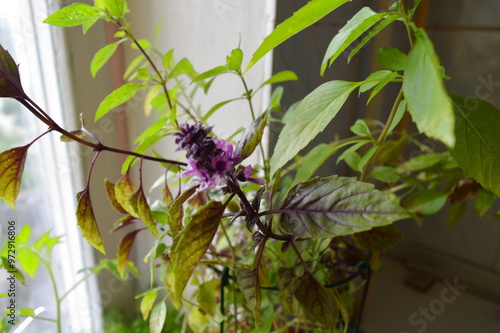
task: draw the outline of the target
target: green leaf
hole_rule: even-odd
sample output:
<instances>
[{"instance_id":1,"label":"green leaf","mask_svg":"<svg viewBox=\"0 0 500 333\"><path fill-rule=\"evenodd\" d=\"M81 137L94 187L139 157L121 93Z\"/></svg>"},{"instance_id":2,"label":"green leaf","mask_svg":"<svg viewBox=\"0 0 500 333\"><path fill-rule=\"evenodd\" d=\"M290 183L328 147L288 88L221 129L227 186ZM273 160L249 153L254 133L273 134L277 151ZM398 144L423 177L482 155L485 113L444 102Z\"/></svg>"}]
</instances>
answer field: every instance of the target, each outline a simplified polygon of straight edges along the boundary
<instances>
[{"instance_id":1,"label":"green leaf","mask_svg":"<svg viewBox=\"0 0 500 333\"><path fill-rule=\"evenodd\" d=\"M192 214L191 220L177 239L172 248L170 255L171 259L167 277L167 283L169 286L173 305L178 309L181 305L181 300L183 292L192 273L210 245L219 225L224 209L223 205L219 202L212 201L193 215Z\"/></svg>"},{"instance_id":2,"label":"green leaf","mask_svg":"<svg viewBox=\"0 0 500 333\"><path fill-rule=\"evenodd\" d=\"M195 72L193 66L190 61L186 58L182 58L174 67L168 76L168 80L184 74L190 74Z\"/></svg>"},{"instance_id":3,"label":"green leaf","mask_svg":"<svg viewBox=\"0 0 500 333\"><path fill-rule=\"evenodd\" d=\"M123 278L127 265L129 256L134 242L137 235L142 229L138 229L131 232L124 236L120 243L117 256L117 267L118 271Z\"/></svg>"},{"instance_id":4,"label":"green leaf","mask_svg":"<svg viewBox=\"0 0 500 333\"><path fill-rule=\"evenodd\" d=\"M261 303L261 292L259 276L257 269L250 270L252 271L244 270L239 270L237 273L237 281L240 289L244 297L249 309L254 313L257 328L262 326L262 316L260 311Z\"/></svg>"},{"instance_id":5,"label":"green leaf","mask_svg":"<svg viewBox=\"0 0 500 333\"><path fill-rule=\"evenodd\" d=\"M205 313L213 317L216 315L218 302L216 293L219 289L220 285L220 280L216 278L210 280L199 285L198 290L198 294L196 298L199 308Z\"/></svg>"},{"instance_id":6,"label":"green leaf","mask_svg":"<svg viewBox=\"0 0 500 333\"><path fill-rule=\"evenodd\" d=\"M90 194L87 188L77 194L77 200L78 200L76 213L78 226L80 226L83 237L95 248L105 255L106 253L103 244L103 240L100 233L95 217L92 206Z\"/></svg>"},{"instance_id":7,"label":"green leaf","mask_svg":"<svg viewBox=\"0 0 500 333\"><path fill-rule=\"evenodd\" d=\"M421 190L409 196L402 204L403 207L407 209L411 212L416 213L423 215L431 215L436 213L443 207L446 202L448 195L447 193L443 193L436 190L424 189L426 190Z\"/></svg>"},{"instance_id":8,"label":"green leaf","mask_svg":"<svg viewBox=\"0 0 500 333\"><path fill-rule=\"evenodd\" d=\"M373 11L368 7L363 7L359 12L354 15L332 40L329 45L323 59L320 72L322 76L328 66L329 67L341 53L349 47L353 42L382 18L388 14L384 13L377 13Z\"/></svg>"},{"instance_id":9,"label":"green leaf","mask_svg":"<svg viewBox=\"0 0 500 333\"><path fill-rule=\"evenodd\" d=\"M229 70L229 67L226 65L222 66L219 66L211 69L207 71L202 73L195 77L192 81L193 83L196 82L210 78L211 78L226 72Z\"/></svg>"},{"instance_id":10,"label":"green leaf","mask_svg":"<svg viewBox=\"0 0 500 333\"><path fill-rule=\"evenodd\" d=\"M241 68L241 66L243 58L243 52L240 48L236 48L231 51L231 53L227 58L227 63L229 70L235 71L239 71Z\"/></svg>"},{"instance_id":11,"label":"green leaf","mask_svg":"<svg viewBox=\"0 0 500 333\"><path fill-rule=\"evenodd\" d=\"M138 214L136 212L130 199L136 192L133 182L128 172L118 180L115 185L114 191L116 200L121 207L128 213L134 217L139 218Z\"/></svg>"},{"instance_id":12,"label":"green leaf","mask_svg":"<svg viewBox=\"0 0 500 333\"><path fill-rule=\"evenodd\" d=\"M370 177L383 182L388 183L396 182L400 177L399 173L392 167L385 166L381 166L372 170L370 174Z\"/></svg>"},{"instance_id":13,"label":"green leaf","mask_svg":"<svg viewBox=\"0 0 500 333\"><path fill-rule=\"evenodd\" d=\"M358 119L353 126L351 126L350 130L355 134L362 137L365 137L373 139L370 128L369 128L367 123L362 119Z\"/></svg>"},{"instance_id":14,"label":"green leaf","mask_svg":"<svg viewBox=\"0 0 500 333\"><path fill-rule=\"evenodd\" d=\"M279 72L275 74L269 79L263 83L262 82L261 87L266 85L279 83L281 82L298 80L298 78L296 74L292 71L287 70L285 71Z\"/></svg>"},{"instance_id":15,"label":"green leaf","mask_svg":"<svg viewBox=\"0 0 500 333\"><path fill-rule=\"evenodd\" d=\"M339 146L331 146L323 143L316 146L305 156L303 161L301 165L298 169L294 180L291 186L294 186L299 183L305 181L309 179L313 176L315 172L326 160L340 148Z\"/></svg>"},{"instance_id":16,"label":"green leaf","mask_svg":"<svg viewBox=\"0 0 500 333\"><path fill-rule=\"evenodd\" d=\"M140 306L140 310L144 321L148 318L158 294L158 289L153 289L146 293L141 301Z\"/></svg>"},{"instance_id":17,"label":"green leaf","mask_svg":"<svg viewBox=\"0 0 500 333\"><path fill-rule=\"evenodd\" d=\"M151 312L151 316L150 318L149 325L150 333L161 333L163 329L165 322L167 312L167 308L165 302L162 301L154 306Z\"/></svg>"},{"instance_id":18,"label":"green leaf","mask_svg":"<svg viewBox=\"0 0 500 333\"><path fill-rule=\"evenodd\" d=\"M266 112L259 116L256 120L251 123L246 129L238 143L233 156L241 156L242 161L243 160L250 156L261 142L267 122L268 117L268 113Z\"/></svg>"},{"instance_id":19,"label":"green leaf","mask_svg":"<svg viewBox=\"0 0 500 333\"><path fill-rule=\"evenodd\" d=\"M174 238L178 235L182 228L182 223L184 215L183 204L196 192L197 188L196 186L188 189L181 193L181 195L167 205L167 209L166 211L168 224L170 228L172 234L172 238Z\"/></svg>"},{"instance_id":20,"label":"green leaf","mask_svg":"<svg viewBox=\"0 0 500 333\"><path fill-rule=\"evenodd\" d=\"M396 48L391 47L380 48L377 54L377 58L382 67L394 71L403 71L406 67L408 58L406 54L403 53Z\"/></svg>"},{"instance_id":21,"label":"green leaf","mask_svg":"<svg viewBox=\"0 0 500 333\"><path fill-rule=\"evenodd\" d=\"M32 278L34 277L39 267L40 262L40 258L34 253L30 250L21 248L19 252L19 254L17 258L19 265L22 269L27 274Z\"/></svg>"},{"instance_id":22,"label":"green leaf","mask_svg":"<svg viewBox=\"0 0 500 333\"><path fill-rule=\"evenodd\" d=\"M202 121L204 122L208 120L213 114L216 111L223 106L229 103L241 99L239 98L234 98L236 99L232 99L224 101L218 103L214 106L203 116Z\"/></svg>"},{"instance_id":23,"label":"green leaf","mask_svg":"<svg viewBox=\"0 0 500 333\"><path fill-rule=\"evenodd\" d=\"M345 102L350 93L361 84L356 82L332 81L323 84L317 88L303 99L296 108L295 107L287 117L287 121L279 136L271 161L271 176L298 153L326 127L336 115Z\"/></svg>"},{"instance_id":24,"label":"green leaf","mask_svg":"<svg viewBox=\"0 0 500 333\"><path fill-rule=\"evenodd\" d=\"M0 197L10 206L15 210L15 202L19 193L28 149L29 149L30 145L13 148L3 152L0 155Z\"/></svg>"},{"instance_id":25,"label":"green leaf","mask_svg":"<svg viewBox=\"0 0 500 333\"><path fill-rule=\"evenodd\" d=\"M374 87L389 76L393 74L393 72L388 70L382 70L371 73L365 80L362 84L361 84L359 89L360 93L363 93Z\"/></svg>"},{"instance_id":26,"label":"green leaf","mask_svg":"<svg viewBox=\"0 0 500 333\"><path fill-rule=\"evenodd\" d=\"M24 97L26 96L22 88L18 67L14 60L8 51L6 50L0 45L0 97Z\"/></svg>"},{"instance_id":27,"label":"green leaf","mask_svg":"<svg viewBox=\"0 0 500 333\"><path fill-rule=\"evenodd\" d=\"M453 204L450 209L449 212L447 220L447 226L450 227L456 224L464 215L466 211L467 207L467 203L466 202L462 202L457 204Z\"/></svg>"},{"instance_id":28,"label":"green leaf","mask_svg":"<svg viewBox=\"0 0 500 333\"><path fill-rule=\"evenodd\" d=\"M373 90L369 97L367 101L367 104L389 83L393 81L399 77L401 75L397 74L399 73L393 72L378 83Z\"/></svg>"},{"instance_id":29,"label":"green leaf","mask_svg":"<svg viewBox=\"0 0 500 333\"><path fill-rule=\"evenodd\" d=\"M344 151L337 159L337 164L341 162L343 160L347 158L352 154L365 145L371 142L371 140L363 140L361 141L356 143Z\"/></svg>"},{"instance_id":30,"label":"green leaf","mask_svg":"<svg viewBox=\"0 0 500 333\"><path fill-rule=\"evenodd\" d=\"M401 16L398 14L394 14L386 17L374 28L361 40L351 52L348 58L348 62L352 61L351 60L360 50L363 47L375 36L386 27L393 22L399 18Z\"/></svg>"},{"instance_id":31,"label":"green leaf","mask_svg":"<svg viewBox=\"0 0 500 333\"><path fill-rule=\"evenodd\" d=\"M134 149L134 152L140 154L145 154L154 144L166 136L164 134L160 132L161 133L155 133L150 136L143 139L139 146ZM132 165L134 165L137 161L141 160L136 157L137 156L129 155L125 160L122 166L121 172L124 173L128 171Z\"/></svg>"},{"instance_id":32,"label":"green leaf","mask_svg":"<svg viewBox=\"0 0 500 333\"><path fill-rule=\"evenodd\" d=\"M349 1L350 0L331 0L327 1L321 0L312 0L302 7L289 18L277 26L273 32L265 38L263 42L254 53L245 71L246 72L259 60L270 51L288 39L321 19L340 6Z\"/></svg>"},{"instance_id":33,"label":"green leaf","mask_svg":"<svg viewBox=\"0 0 500 333\"><path fill-rule=\"evenodd\" d=\"M482 185L485 189L494 193L498 196L500 196L500 124L500 110L487 102L482 100L470 97L451 96L457 120L456 125L456 133L457 141L455 146L450 152L452 156L467 175L475 180Z\"/></svg>"},{"instance_id":34,"label":"green leaf","mask_svg":"<svg viewBox=\"0 0 500 333\"><path fill-rule=\"evenodd\" d=\"M307 238L311 237L330 238L342 235L347 235L368 230L374 227L386 225L409 216L408 212L401 208L398 203L390 199L389 195L374 189L373 184L360 182L353 178L332 176L325 178L316 178L298 185L291 189L282 207L278 210L274 210L275 213L281 213L280 222L283 229L295 236Z\"/></svg>"},{"instance_id":35,"label":"green leaf","mask_svg":"<svg viewBox=\"0 0 500 333\"><path fill-rule=\"evenodd\" d=\"M99 19L103 17L95 8L89 5L85 4L78 3L74 3L57 11L46 18L43 22L56 26L65 27L71 27L80 25L84 25L84 33Z\"/></svg>"},{"instance_id":36,"label":"green leaf","mask_svg":"<svg viewBox=\"0 0 500 333\"><path fill-rule=\"evenodd\" d=\"M128 12L128 9L125 0L104 0L105 6L109 13L113 16L118 18L122 18L124 14Z\"/></svg>"},{"instance_id":37,"label":"green leaf","mask_svg":"<svg viewBox=\"0 0 500 333\"><path fill-rule=\"evenodd\" d=\"M105 46L98 51L94 56L90 65L92 77L96 78L95 77L99 70L102 68L115 52L121 42L122 41L119 41Z\"/></svg>"},{"instance_id":38,"label":"green leaf","mask_svg":"<svg viewBox=\"0 0 500 333\"><path fill-rule=\"evenodd\" d=\"M144 88L144 86L140 84L132 83L127 83L120 87L115 90L104 99L100 104L95 116L94 121L98 120L110 111L116 107L128 101L135 95L137 91Z\"/></svg>"},{"instance_id":39,"label":"green leaf","mask_svg":"<svg viewBox=\"0 0 500 333\"><path fill-rule=\"evenodd\" d=\"M83 138L86 136L86 132L84 130L80 129L81 130L75 130L68 133L70 133L79 138ZM74 140L68 136L64 135L61 135L60 137L60 141L65 142L71 142Z\"/></svg>"},{"instance_id":40,"label":"green leaf","mask_svg":"<svg viewBox=\"0 0 500 333\"><path fill-rule=\"evenodd\" d=\"M359 233L354 234L353 237L357 245L363 249L375 252L384 251L398 244L404 237L394 225L390 224L385 226L373 228L373 229Z\"/></svg>"},{"instance_id":41,"label":"green leaf","mask_svg":"<svg viewBox=\"0 0 500 333\"><path fill-rule=\"evenodd\" d=\"M292 279L291 288L293 294L305 310L310 314L313 319L329 330L334 328L338 320L339 314L339 310L334 297L333 290L325 288L312 274L307 271L305 271L302 275L296 278Z\"/></svg>"},{"instance_id":42,"label":"green leaf","mask_svg":"<svg viewBox=\"0 0 500 333\"><path fill-rule=\"evenodd\" d=\"M431 153L427 154L424 154L414 157L400 165L396 169L397 172L402 174L411 172L420 171L427 169L434 166L443 160L446 155L435 153Z\"/></svg>"},{"instance_id":43,"label":"green leaf","mask_svg":"<svg viewBox=\"0 0 500 333\"><path fill-rule=\"evenodd\" d=\"M487 191L481 191L474 199L474 207L479 217L481 217L485 215L488 210L492 207L495 202L497 197L494 193Z\"/></svg>"},{"instance_id":44,"label":"green leaf","mask_svg":"<svg viewBox=\"0 0 500 333\"><path fill-rule=\"evenodd\" d=\"M453 147L455 143L454 125L455 119L450 98L447 93L443 82L439 60L434 50L433 46L426 33L421 29L416 32L416 40L412 48L409 53L407 63L404 74L403 87L404 94L408 105L408 109L420 133L423 133L429 137L440 140L449 147Z\"/></svg>"},{"instance_id":45,"label":"green leaf","mask_svg":"<svg viewBox=\"0 0 500 333\"><path fill-rule=\"evenodd\" d=\"M16 280L20 281L24 286L25 282L25 278L21 271L17 269L17 267L6 258L2 256L1 258L1 262L0 269L2 266L5 270L10 271L9 274L13 274L15 276Z\"/></svg>"}]
</instances>

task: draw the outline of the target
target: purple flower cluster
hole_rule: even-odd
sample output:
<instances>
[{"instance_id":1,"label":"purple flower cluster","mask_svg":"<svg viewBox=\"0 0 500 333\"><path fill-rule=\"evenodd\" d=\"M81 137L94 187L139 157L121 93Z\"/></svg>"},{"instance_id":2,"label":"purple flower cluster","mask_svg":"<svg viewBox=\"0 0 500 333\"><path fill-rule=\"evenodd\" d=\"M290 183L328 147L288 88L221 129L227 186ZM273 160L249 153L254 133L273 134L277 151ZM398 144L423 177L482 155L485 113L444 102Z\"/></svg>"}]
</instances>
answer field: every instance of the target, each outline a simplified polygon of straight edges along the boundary
<instances>
[{"instance_id":1,"label":"purple flower cluster","mask_svg":"<svg viewBox=\"0 0 500 333\"><path fill-rule=\"evenodd\" d=\"M186 155L189 169L181 173L180 177L189 177L193 176L197 177L200 182L200 190L204 190L218 186L226 185L228 173L234 170L234 165L242 159L238 156L233 156L233 146L230 142L223 140L215 140L213 136L208 136L212 127L203 127L200 121L193 125L183 124L180 127L180 131L175 134L176 138L175 143L179 145L177 150L188 150Z\"/></svg>"}]
</instances>

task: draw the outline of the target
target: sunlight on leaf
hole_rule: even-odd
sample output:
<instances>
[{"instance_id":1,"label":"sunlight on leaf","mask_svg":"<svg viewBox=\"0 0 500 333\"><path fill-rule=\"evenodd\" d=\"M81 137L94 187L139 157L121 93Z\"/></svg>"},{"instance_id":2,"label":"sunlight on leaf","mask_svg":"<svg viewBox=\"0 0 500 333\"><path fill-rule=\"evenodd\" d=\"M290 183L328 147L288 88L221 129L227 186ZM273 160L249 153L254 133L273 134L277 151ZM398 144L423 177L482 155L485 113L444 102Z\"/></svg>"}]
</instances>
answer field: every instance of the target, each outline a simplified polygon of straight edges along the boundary
<instances>
[{"instance_id":1,"label":"sunlight on leaf","mask_svg":"<svg viewBox=\"0 0 500 333\"><path fill-rule=\"evenodd\" d=\"M128 213L137 218L139 218L138 214L137 214L136 210L132 204L130 199L136 192L133 182L128 172L119 179L115 185L114 190L116 200L119 205Z\"/></svg>"},{"instance_id":2,"label":"sunlight on leaf","mask_svg":"<svg viewBox=\"0 0 500 333\"><path fill-rule=\"evenodd\" d=\"M151 315L149 323L150 333L161 333L165 322L167 312L167 308L165 302L162 301L154 306L151 312Z\"/></svg>"},{"instance_id":3,"label":"sunlight on leaf","mask_svg":"<svg viewBox=\"0 0 500 333\"><path fill-rule=\"evenodd\" d=\"M98 120L113 109L123 104L132 98L137 92L139 90L144 88L144 86L140 84L132 83L127 83L120 87L115 90L110 94L101 102L97 111L95 115L94 121Z\"/></svg>"},{"instance_id":4,"label":"sunlight on leaf","mask_svg":"<svg viewBox=\"0 0 500 333\"><path fill-rule=\"evenodd\" d=\"M13 148L3 152L0 155L0 197L10 206L15 210L15 203L20 189L24 167L28 151L30 144L22 147Z\"/></svg>"},{"instance_id":5,"label":"sunlight on leaf","mask_svg":"<svg viewBox=\"0 0 500 333\"><path fill-rule=\"evenodd\" d=\"M266 112L261 115L247 127L240 140L235 150L234 155L236 156L240 156L242 160L243 160L250 156L261 142L267 122L268 117L268 113Z\"/></svg>"},{"instance_id":6,"label":"sunlight on leaf","mask_svg":"<svg viewBox=\"0 0 500 333\"><path fill-rule=\"evenodd\" d=\"M46 18L43 22L56 26L63 27L71 27L80 25L84 25L84 33L99 19L103 17L95 8L89 5L80 3L75 3L57 11Z\"/></svg>"},{"instance_id":7,"label":"sunlight on leaf","mask_svg":"<svg viewBox=\"0 0 500 333\"><path fill-rule=\"evenodd\" d=\"M170 255L171 259L168 272L167 283L170 289L173 305L178 309L181 305L181 300L183 292L190 278L192 273L208 248L218 228L224 209L223 205L219 202L212 201L193 215L190 221L173 245Z\"/></svg>"},{"instance_id":8,"label":"sunlight on leaf","mask_svg":"<svg viewBox=\"0 0 500 333\"><path fill-rule=\"evenodd\" d=\"M86 189L76 195L78 200L76 214L77 218L77 222L80 227L83 236L91 245L102 253L106 254L103 244L103 240L100 233L95 217L90 196L88 189Z\"/></svg>"}]
</instances>

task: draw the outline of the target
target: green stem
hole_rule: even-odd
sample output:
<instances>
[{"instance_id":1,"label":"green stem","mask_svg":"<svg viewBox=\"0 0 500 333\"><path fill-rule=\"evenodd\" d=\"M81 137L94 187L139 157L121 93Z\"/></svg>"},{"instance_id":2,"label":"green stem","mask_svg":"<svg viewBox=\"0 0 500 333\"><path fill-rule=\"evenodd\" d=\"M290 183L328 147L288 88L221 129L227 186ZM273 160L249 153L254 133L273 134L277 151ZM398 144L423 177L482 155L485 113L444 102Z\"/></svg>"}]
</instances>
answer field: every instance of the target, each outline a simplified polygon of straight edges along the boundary
<instances>
[{"instance_id":1,"label":"green stem","mask_svg":"<svg viewBox=\"0 0 500 333\"><path fill-rule=\"evenodd\" d=\"M49 263L45 261L42 257L38 256L40 260L46 269L49 275L50 280L52 285L55 298L56 302L56 316L57 332L60 333L62 332L61 325L61 301L57 287L57 283L56 282L55 277Z\"/></svg>"},{"instance_id":2,"label":"green stem","mask_svg":"<svg viewBox=\"0 0 500 333\"><path fill-rule=\"evenodd\" d=\"M90 273L86 275L78 281L69 289L63 294L60 297L60 301L62 301L74 290L82 283L91 276L94 274L92 273Z\"/></svg>"},{"instance_id":3,"label":"green stem","mask_svg":"<svg viewBox=\"0 0 500 333\"><path fill-rule=\"evenodd\" d=\"M407 0L401 0L401 6L403 11L404 17L404 21L406 28L409 40L410 46L413 46L415 39L415 37L413 31L411 30L410 23L411 18L409 16L409 9Z\"/></svg>"},{"instance_id":4,"label":"green stem","mask_svg":"<svg viewBox=\"0 0 500 333\"><path fill-rule=\"evenodd\" d=\"M398 108L400 104L404 97L403 89L401 88L391 110L389 117L384 127L375 144L378 150L384 142L388 134L390 128L393 121ZM370 158L364 166L361 174L359 180L363 182L366 178L371 165L372 160L376 153L376 151Z\"/></svg>"},{"instance_id":5,"label":"green stem","mask_svg":"<svg viewBox=\"0 0 500 333\"><path fill-rule=\"evenodd\" d=\"M295 252L296 252L297 256L301 263L304 268L305 271L310 273L309 269L306 264L300 252L293 241L290 241L290 244Z\"/></svg>"}]
</instances>

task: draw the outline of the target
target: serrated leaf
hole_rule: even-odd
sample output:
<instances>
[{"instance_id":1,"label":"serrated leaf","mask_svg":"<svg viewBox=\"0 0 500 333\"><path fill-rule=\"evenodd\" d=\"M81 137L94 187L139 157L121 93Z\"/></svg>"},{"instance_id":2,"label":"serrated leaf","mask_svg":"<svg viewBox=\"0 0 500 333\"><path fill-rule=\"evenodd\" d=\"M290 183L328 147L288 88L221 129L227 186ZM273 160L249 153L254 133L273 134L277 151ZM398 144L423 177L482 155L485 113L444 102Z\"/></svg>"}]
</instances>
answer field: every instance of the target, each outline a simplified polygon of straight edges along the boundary
<instances>
[{"instance_id":1,"label":"serrated leaf","mask_svg":"<svg viewBox=\"0 0 500 333\"><path fill-rule=\"evenodd\" d=\"M470 97L452 96L453 105L457 119L456 128L456 133L457 141L455 147L449 151L452 156L467 175L482 185L485 189L494 193L500 197L500 144L500 110L486 101Z\"/></svg>"},{"instance_id":2,"label":"serrated leaf","mask_svg":"<svg viewBox=\"0 0 500 333\"><path fill-rule=\"evenodd\" d=\"M13 148L3 152L0 155L0 197L13 209L15 209L15 202L19 193L28 149L29 149L30 145Z\"/></svg>"},{"instance_id":3,"label":"serrated leaf","mask_svg":"<svg viewBox=\"0 0 500 333\"><path fill-rule=\"evenodd\" d=\"M388 14L384 13L377 13L373 11L368 7L363 7L359 12L354 15L332 40L329 45L323 59L320 72L322 76L328 66L329 67L342 52L367 30L369 29L382 18Z\"/></svg>"},{"instance_id":4,"label":"serrated leaf","mask_svg":"<svg viewBox=\"0 0 500 333\"><path fill-rule=\"evenodd\" d=\"M197 187L193 187L188 189L181 193L181 195L167 205L167 219L173 239L177 236L182 228L182 222L184 215L184 211L182 206L196 191Z\"/></svg>"},{"instance_id":5,"label":"serrated leaf","mask_svg":"<svg viewBox=\"0 0 500 333\"><path fill-rule=\"evenodd\" d=\"M238 143L234 153L235 156L240 156L242 160L243 160L250 156L261 142L267 122L268 117L268 113L266 112L261 115L247 127Z\"/></svg>"},{"instance_id":6,"label":"serrated leaf","mask_svg":"<svg viewBox=\"0 0 500 333\"><path fill-rule=\"evenodd\" d=\"M139 218L138 214L135 211L130 199L136 192L133 182L128 172L118 180L115 185L114 191L116 199L118 203L126 212L135 217Z\"/></svg>"},{"instance_id":7,"label":"serrated leaf","mask_svg":"<svg viewBox=\"0 0 500 333\"><path fill-rule=\"evenodd\" d=\"M0 259L1 259L1 265L0 267L3 267L5 270L10 271L9 274L13 274L16 278L16 280L20 281L24 286L25 282L25 279L23 274L18 270L14 264L15 263L9 263L8 259L2 256ZM1 295L0 297L1 299Z\"/></svg>"},{"instance_id":8,"label":"serrated leaf","mask_svg":"<svg viewBox=\"0 0 500 333\"><path fill-rule=\"evenodd\" d=\"M8 51L4 49L2 45L0 45L0 97L10 97L17 98L26 97L21 84L18 68L14 60Z\"/></svg>"},{"instance_id":9,"label":"serrated leaf","mask_svg":"<svg viewBox=\"0 0 500 333\"><path fill-rule=\"evenodd\" d=\"M374 189L374 185L358 181L354 178L332 176L325 178L316 178L298 185L291 189L282 207L272 212L281 213L280 222L283 229L294 236L306 238L312 237L325 238L331 238L342 235L348 235L389 224L395 221L409 217L408 212L402 208L395 201L390 199L389 195Z\"/></svg>"},{"instance_id":10,"label":"serrated leaf","mask_svg":"<svg viewBox=\"0 0 500 333\"><path fill-rule=\"evenodd\" d=\"M111 93L101 102L97 111L95 115L94 121L98 120L110 111L131 99L137 92L139 90L144 88L144 86L140 84L132 83L127 83L120 87L115 90Z\"/></svg>"},{"instance_id":11,"label":"serrated leaf","mask_svg":"<svg viewBox=\"0 0 500 333\"><path fill-rule=\"evenodd\" d=\"M373 229L352 235L357 245L363 249L375 252L384 251L398 244L404 237L394 225L390 224L385 226L373 228Z\"/></svg>"},{"instance_id":12,"label":"serrated leaf","mask_svg":"<svg viewBox=\"0 0 500 333\"><path fill-rule=\"evenodd\" d=\"M151 290L151 291L146 293L142 299L140 305L140 309L143 319L143 320L147 320L148 317L153 307L153 306L158 294L158 290L156 289Z\"/></svg>"},{"instance_id":13,"label":"serrated leaf","mask_svg":"<svg viewBox=\"0 0 500 333\"><path fill-rule=\"evenodd\" d=\"M260 312L261 302L261 291L260 284L259 275L256 269L250 271L246 270L239 270L237 273L237 281L241 291L242 292L249 309L254 313L254 315L257 327L262 327L262 316Z\"/></svg>"},{"instance_id":14,"label":"serrated leaf","mask_svg":"<svg viewBox=\"0 0 500 333\"><path fill-rule=\"evenodd\" d=\"M90 26L94 24L98 19L102 18L101 14L99 14L95 8L89 5L80 3L74 3L55 12L45 19L43 22L56 26L63 27L71 27L80 25L84 25L84 32L86 32Z\"/></svg>"},{"instance_id":15,"label":"serrated leaf","mask_svg":"<svg viewBox=\"0 0 500 333\"><path fill-rule=\"evenodd\" d=\"M115 210L121 213L126 214L127 212L118 202L115 195L115 184L110 181L106 178L104 179L108 199L111 204Z\"/></svg>"},{"instance_id":16,"label":"serrated leaf","mask_svg":"<svg viewBox=\"0 0 500 333\"><path fill-rule=\"evenodd\" d=\"M231 53L227 58L227 63L229 70L235 71L239 71L241 68L241 66L243 58L243 52L240 48L236 48L231 51Z\"/></svg>"},{"instance_id":17,"label":"serrated leaf","mask_svg":"<svg viewBox=\"0 0 500 333\"><path fill-rule=\"evenodd\" d=\"M161 333L164 326L167 312L167 308L165 302L161 302L156 304L153 308L151 312L151 316L149 321L149 325L150 333Z\"/></svg>"},{"instance_id":18,"label":"serrated leaf","mask_svg":"<svg viewBox=\"0 0 500 333\"><path fill-rule=\"evenodd\" d=\"M322 284L320 284L312 274L307 271L300 276L292 279L291 284L292 293L306 311L310 314L313 319L321 324L326 329L330 330L334 328L338 320L339 314L339 310L334 297L333 291L324 287Z\"/></svg>"},{"instance_id":19,"label":"serrated leaf","mask_svg":"<svg viewBox=\"0 0 500 333\"><path fill-rule=\"evenodd\" d=\"M95 77L98 72L106 63L112 56L114 54L118 47L120 43L120 41L117 42L113 43L105 46L98 51L94 56L90 65L92 77L96 78Z\"/></svg>"},{"instance_id":20,"label":"serrated leaf","mask_svg":"<svg viewBox=\"0 0 500 333\"><path fill-rule=\"evenodd\" d=\"M403 86L404 95L408 105L408 109L420 133L424 134L431 138L438 139L444 143L449 147L453 147L455 143L455 136L454 131L455 117L450 98L447 93L443 82L439 60L434 50L433 46L426 33L421 28L416 33L416 40L408 55L408 58L404 73Z\"/></svg>"},{"instance_id":21,"label":"serrated leaf","mask_svg":"<svg viewBox=\"0 0 500 333\"><path fill-rule=\"evenodd\" d=\"M447 197L448 197L447 193L443 193L436 190L424 189L426 190L421 190L411 195L403 201L402 206L407 209L411 212L423 215L431 215L436 213L445 205Z\"/></svg>"},{"instance_id":22,"label":"serrated leaf","mask_svg":"<svg viewBox=\"0 0 500 333\"><path fill-rule=\"evenodd\" d=\"M90 194L87 188L77 194L78 201L76 214L77 218L77 222L80 227L83 236L91 245L102 253L107 254L103 245L103 240L100 233L95 217L93 210L91 201Z\"/></svg>"},{"instance_id":23,"label":"serrated leaf","mask_svg":"<svg viewBox=\"0 0 500 333\"><path fill-rule=\"evenodd\" d=\"M377 57L378 61L383 68L394 71L403 71L406 67L408 58L406 54L403 53L396 48L392 47L386 47L378 50Z\"/></svg>"},{"instance_id":24,"label":"serrated leaf","mask_svg":"<svg viewBox=\"0 0 500 333\"><path fill-rule=\"evenodd\" d=\"M192 215L190 221L183 231L177 239L172 248L170 253L171 261L169 265L167 280L171 294L173 305L178 309L181 305L181 300L183 292L192 273L210 245L219 225L224 209L223 205L219 202L211 202Z\"/></svg>"},{"instance_id":25,"label":"serrated leaf","mask_svg":"<svg viewBox=\"0 0 500 333\"><path fill-rule=\"evenodd\" d=\"M491 192L487 191L481 191L474 199L474 207L479 217L481 217L485 215L488 210L492 207L495 202L497 198L495 194Z\"/></svg>"},{"instance_id":26,"label":"serrated leaf","mask_svg":"<svg viewBox=\"0 0 500 333\"><path fill-rule=\"evenodd\" d=\"M320 0L312 0L302 7L290 17L276 27L274 31L265 38L263 42L254 53L245 71L246 72L259 60L270 51L291 37L318 21L343 4L350 0L332 0L328 1Z\"/></svg>"},{"instance_id":27,"label":"serrated leaf","mask_svg":"<svg viewBox=\"0 0 500 333\"><path fill-rule=\"evenodd\" d=\"M303 99L293 110L287 112L287 120L285 125L279 136L271 161L271 176L297 154L326 127L337 114L345 102L351 92L361 84L357 82L332 81L323 84L317 88Z\"/></svg>"},{"instance_id":28,"label":"serrated leaf","mask_svg":"<svg viewBox=\"0 0 500 333\"><path fill-rule=\"evenodd\" d=\"M117 267L118 271L123 278L125 271L127 265L129 256L134 242L137 235L142 229L138 229L131 232L124 236L120 243L117 256Z\"/></svg>"}]
</instances>

